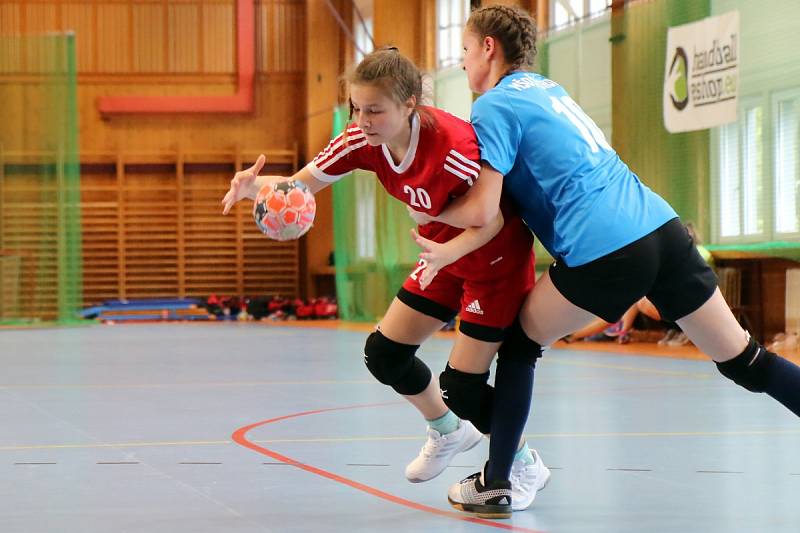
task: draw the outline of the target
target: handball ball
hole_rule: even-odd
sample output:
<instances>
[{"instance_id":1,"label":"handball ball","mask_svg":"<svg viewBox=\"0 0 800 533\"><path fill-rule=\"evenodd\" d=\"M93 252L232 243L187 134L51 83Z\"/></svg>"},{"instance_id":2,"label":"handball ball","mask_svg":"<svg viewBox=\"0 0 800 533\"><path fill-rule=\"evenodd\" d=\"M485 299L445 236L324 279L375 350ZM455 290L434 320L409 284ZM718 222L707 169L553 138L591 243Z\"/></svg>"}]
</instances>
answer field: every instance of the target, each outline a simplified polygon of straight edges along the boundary
<instances>
[{"instance_id":1,"label":"handball ball","mask_svg":"<svg viewBox=\"0 0 800 533\"><path fill-rule=\"evenodd\" d=\"M291 180L268 184L260 190L256 198L253 212L256 224L263 233L269 238L280 241L294 240L305 234L312 226L315 217L316 205L314 196L305 184L299 181Z\"/></svg>"}]
</instances>

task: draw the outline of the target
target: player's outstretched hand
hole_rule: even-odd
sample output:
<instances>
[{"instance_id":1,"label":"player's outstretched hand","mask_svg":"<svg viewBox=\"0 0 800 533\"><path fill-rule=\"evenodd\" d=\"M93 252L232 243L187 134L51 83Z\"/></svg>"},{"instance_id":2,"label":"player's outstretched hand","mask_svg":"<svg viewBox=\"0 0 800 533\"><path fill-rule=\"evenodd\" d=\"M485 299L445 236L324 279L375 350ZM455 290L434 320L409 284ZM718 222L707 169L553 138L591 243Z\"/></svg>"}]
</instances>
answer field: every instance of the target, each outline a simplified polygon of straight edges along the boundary
<instances>
[{"instance_id":1,"label":"player's outstretched hand","mask_svg":"<svg viewBox=\"0 0 800 533\"><path fill-rule=\"evenodd\" d=\"M256 181L258 174L264 165L266 160L265 156L261 153L254 165L247 169L237 172L231 182L230 189L225 195L221 202L223 205L223 215L227 214L236 202L245 198L254 197L257 192Z\"/></svg>"},{"instance_id":2,"label":"player's outstretched hand","mask_svg":"<svg viewBox=\"0 0 800 533\"><path fill-rule=\"evenodd\" d=\"M407 205L407 210L410 217L414 220L417 225L424 225L434 220L434 218L429 215L425 213L416 211L411 207Z\"/></svg>"},{"instance_id":3,"label":"player's outstretched hand","mask_svg":"<svg viewBox=\"0 0 800 533\"><path fill-rule=\"evenodd\" d=\"M456 260L449 252L449 246L445 243L438 243L420 236L414 229L410 229L412 237L415 241L424 251L419 254L420 259L426 262L424 269L419 273L419 278L420 288L423 290L432 282L440 270Z\"/></svg>"}]
</instances>

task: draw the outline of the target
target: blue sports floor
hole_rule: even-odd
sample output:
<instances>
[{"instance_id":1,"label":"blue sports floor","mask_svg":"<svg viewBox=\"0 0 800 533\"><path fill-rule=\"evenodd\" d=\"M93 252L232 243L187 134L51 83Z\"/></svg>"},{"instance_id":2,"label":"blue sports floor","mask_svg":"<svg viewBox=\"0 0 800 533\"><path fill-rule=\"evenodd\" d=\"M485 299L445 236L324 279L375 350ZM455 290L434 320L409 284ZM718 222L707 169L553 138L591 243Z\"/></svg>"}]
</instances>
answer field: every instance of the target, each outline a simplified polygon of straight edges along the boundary
<instances>
[{"instance_id":1,"label":"blue sports floor","mask_svg":"<svg viewBox=\"0 0 800 533\"><path fill-rule=\"evenodd\" d=\"M409 484L402 471L423 444L425 426L414 410L389 389L374 382L363 365L361 352L365 333L351 330L228 324L181 324L0 331L0 480L0 533L78 532L450 532L535 531L553 533L602 532L797 533L800 529L800 421L768 397L751 395L722 379L710 362L568 350L549 350L537 368L533 413L525 432L554 475L531 509L506 520L474 520L451 509L446 500L447 485L477 470L487 454L487 442L463 455L439 477L425 484ZM444 364L452 340L437 337L422 348L421 355L437 372Z\"/></svg>"}]
</instances>

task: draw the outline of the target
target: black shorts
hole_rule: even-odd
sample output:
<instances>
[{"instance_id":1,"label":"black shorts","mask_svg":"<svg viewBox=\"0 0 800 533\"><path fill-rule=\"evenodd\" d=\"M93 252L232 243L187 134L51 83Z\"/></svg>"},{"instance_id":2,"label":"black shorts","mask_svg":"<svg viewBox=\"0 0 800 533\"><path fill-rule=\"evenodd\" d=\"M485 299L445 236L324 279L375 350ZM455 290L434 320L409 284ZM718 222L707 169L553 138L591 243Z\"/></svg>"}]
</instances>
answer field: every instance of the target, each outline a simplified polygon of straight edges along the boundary
<instances>
[{"instance_id":1,"label":"black shorts","mask_svg":"<svg viewBox=\"0 0 800 533\"><path fill-rule=\"evenodd\" d=\"M659 311L664 320L675 321L693 312L703 305L715 292L718 282L715 274L699 254L693 241L679 219L675 218L644 237L612 253L577 267L569 267L561 262L554 263L549 270L550 276L558 291L571 302L608 322L617 322L625 312L643 296L647 296Z\"/></svg>"}]
</instances>

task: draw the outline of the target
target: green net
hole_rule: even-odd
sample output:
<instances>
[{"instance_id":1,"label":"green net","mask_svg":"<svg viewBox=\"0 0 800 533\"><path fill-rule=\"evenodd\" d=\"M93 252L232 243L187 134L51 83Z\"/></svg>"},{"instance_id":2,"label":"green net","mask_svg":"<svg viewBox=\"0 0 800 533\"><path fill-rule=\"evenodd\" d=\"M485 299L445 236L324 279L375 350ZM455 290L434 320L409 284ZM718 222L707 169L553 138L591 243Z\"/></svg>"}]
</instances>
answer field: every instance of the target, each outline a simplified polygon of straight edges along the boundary
<instances>
[{"instance_id":1,"label":"green net","mask_svg":"<svg viewBox=\"0 0 800 533\"><path fill-rule=\"evenodd\" d=\"M75 35L50 35L40 36L0 36L0 106L3 119L0 123L0 292L0 322L15 323L39 320L73 321L82 303L82 273L79 160L75 50Z\"/></svg>"},{"instance_id":2,"label":"green net","mask_svg":"<svg viewBox=\"0 0 800 533\"><path fill-rule=\"evenodd\" d=\"M372 172L357 171L333 184L334 233L336 277L336 286L340 317L346 320L361 321L373 321L383 314L415 263L419 252L408 231L415 226L402 203L387 194ZM335 109L334 117L333 136L338 135L345 127L348 115L346 107Z\"/></svg>"}]
</instances>

